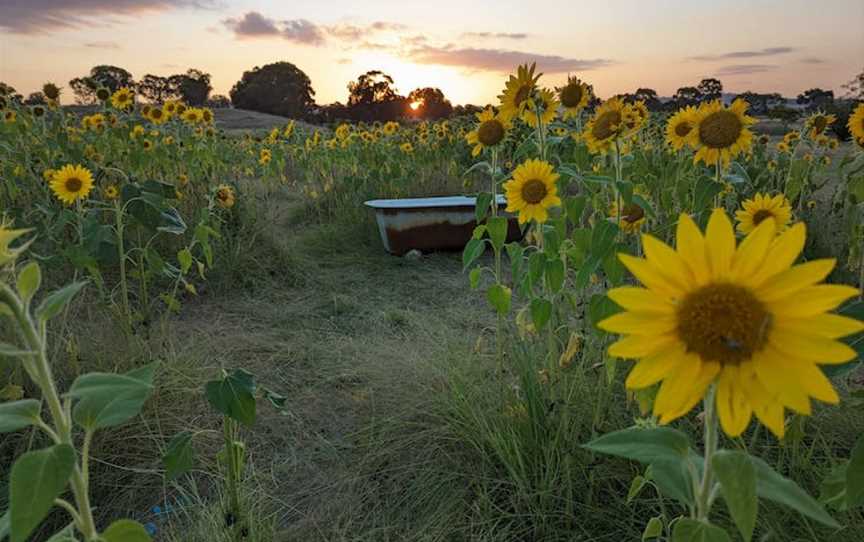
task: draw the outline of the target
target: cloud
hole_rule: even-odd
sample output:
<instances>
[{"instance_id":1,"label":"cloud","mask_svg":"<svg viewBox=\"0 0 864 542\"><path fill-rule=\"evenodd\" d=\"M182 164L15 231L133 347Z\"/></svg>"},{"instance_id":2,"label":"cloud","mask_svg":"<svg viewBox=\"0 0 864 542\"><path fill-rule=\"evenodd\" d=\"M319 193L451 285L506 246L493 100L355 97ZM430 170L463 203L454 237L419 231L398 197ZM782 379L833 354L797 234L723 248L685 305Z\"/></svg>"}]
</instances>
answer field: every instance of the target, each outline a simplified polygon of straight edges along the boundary
<instances>
[{"instance_id":1,"label":"cloud","mask_svg":"<svg viewBox=\"0 0 864 542\"><path fill-rule=\"evenodd\" d=\"M449 45L444 47L423 46L409 51L406 55L414 62L424 64L434 64L463 67L475 70L502 72L509 72L518 64L536 62L540 71L547 73L558 73L584 71L605 67L611 65L612 61L605 59L582 59L568 58L555 55L537 54L517 51L498 49L470 48L456 48Z\"/></svg>"},{"instance_id":2,"label":"cloud","mask_svg":"<svg viewBox=\"0 0 864 542\"><path fill-rule=\"evenodd\" d=\"M823 59L812 57L807 57L809 58L804 58L800 60L801 63L812 64L821 64L827 62Z\"/></svg>"},{"instance_id":3,"label":"cloud","mask_svg":"<svg viewBox=\"0 0 864 542\"><path fill-rule=\"evenodd\" d=\"M526 33L485 32L466 32L461 35L462 38L478 38L482 39L491 38L512 39L517 40L526 39L529 35Z\"/></svg>"},{"instance_id":4,"label":"cloud","mask_svg":"<svg viewBox=\"0 0 864 542\"><path fill-rule=\"evenodd\" d=\"M308 20L302 19L279 21L269 18L256 11L250 11L240 18L228 18L222 21L225 26L234 32L235 36L239 39L269 37L280 37L286 40L298 43L313 45L321 45L326 40L323 31L316 25Z\"/></svg>"},{"instance_id":5,"label":"cloud","mask_svg":"<svg viewBox=\"0 0 864 542\"><path fill-rule=\"evenodd\" d=\"M14 33L33 34L47 33L53 31L94 25L94 19L103 22L107 16L132 16L181 8L206 8L215 5L213 0L3 0L0 4L0 27Z\"/></svg>"},{"instance_id":6,"label":"cloud","mask_svg":"<svg viewBox=\"0 0 864 542\"><path fill-rule=\"evenodd\" d=\"M111 41L96 41L92 42L83 43L84 47L90 48L103 49L120 49L120 45L115 42Z\"/></svg>"},{"instance_id":7,"label":"cloud","mask_svg":"<svg viewBox=\"0 0 864 542\"><path fill-rule=\"evenodd\" d=\"M702 55L690 57L690 60L707 61L711 61L735 59L751 58L772 56L789 53L797 49L790 47L771 47L753 51L738 51L717 55Z\"/></svg>"},{"instance_id":8,"label":"cloud","mask_svg":"<svg viewBox=\"0 0 864 542\"><path fill-rule=\"evenodd\" d=\"M741 64L737 65L730 65L719 68L714 74L718 76L733 76L749 74L760 73L774 70L778 67L774 65L754 64Z\"/></svg>"},{"instance_id":9,"label":"cloud","mask_svg":"<svg viewBox=\"0 0 864 542\"><path fill-rule=\"evenodd\" d=\"M345 41L357 41L368 38L371 35L383 32L397 32L406 30L408 28L405 24L385 21L377 21L362 26L347 24L332 25L325 28L328 34L338 39Z\"/></svg>"}]
</instances>

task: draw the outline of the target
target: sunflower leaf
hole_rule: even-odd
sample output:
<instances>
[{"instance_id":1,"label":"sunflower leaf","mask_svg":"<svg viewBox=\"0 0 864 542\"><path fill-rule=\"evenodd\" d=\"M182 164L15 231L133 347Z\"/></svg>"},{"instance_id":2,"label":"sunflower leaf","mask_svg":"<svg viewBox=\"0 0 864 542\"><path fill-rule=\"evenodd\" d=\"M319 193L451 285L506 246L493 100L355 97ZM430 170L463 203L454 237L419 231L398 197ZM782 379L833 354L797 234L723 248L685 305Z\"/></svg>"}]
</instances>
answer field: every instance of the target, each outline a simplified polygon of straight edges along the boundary
<instances>
[{"instance_id":1,"label":"sunflower leaf","mask_svg":"<svg viewBox=\"0 0 864 542\"><path fill-rule=\"evenodd\" d=\"M841 527L824 509L816 500L811 497L794 482L773 470L766 462L759 458L751 456L750 458L754 465L757 477L757 494L761 497L789 507L808 517L833 528Z\"/></svg>"}]
</instances>

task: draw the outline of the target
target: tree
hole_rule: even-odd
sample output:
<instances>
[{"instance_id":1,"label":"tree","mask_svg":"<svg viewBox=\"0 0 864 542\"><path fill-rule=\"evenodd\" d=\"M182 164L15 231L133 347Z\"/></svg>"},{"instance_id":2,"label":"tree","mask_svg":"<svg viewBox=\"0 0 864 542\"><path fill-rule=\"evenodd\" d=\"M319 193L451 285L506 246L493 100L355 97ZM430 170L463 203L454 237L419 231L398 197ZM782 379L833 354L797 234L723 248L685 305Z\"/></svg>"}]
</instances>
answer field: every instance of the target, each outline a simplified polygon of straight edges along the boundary
<instances>
[{"instance_id":1,"label":"tree","mask_svg":"<svg viewBox=\"0 0 864 542\"><path fill-rule=\"evenodd\" d=\"M206 103L206 107L213 109L219 109L230 108L232 104L228 97L220 94L214 94L209 97Z\"/></svg>"},{"instance_id":2,"label":"tree","mask_svg":"<svg viewBox=\"0 0 864 542\"><path fill-rule=\"evenodd\" d=\"M18 94L15 88L10 85L0 82L0 95L14 102L21 102L23 98L21 94Z\"/></svg>"},{"instance_id":3,"label":"tree","mask_svg":"<svg viewBox=\"0 0 864 542\"><path fill-rule=\"evenodd\" d=\"M449 117L453 112L453 106L445 97L442 91L437 88L426 87L413 90L407 97L407 104L419 103L418 107L410 111L412 115L418 118L433 120Z\"/></svg>"},{"instance_id":4,"label":"tree","mask_svg":"<svg viewBox=\"0 0 864 542\"><path fill-rule=\"evenodd\" d=\"M92 68L88 75L72 79L68 84L72 88L78 102L83 104L96 102L95 91L100 87L107 87L112 93L122 87L135 88L136 86L131 73L122 68L109 65L99 65Z\"/></svg>"},{"instance_id":5,"label":"tree","mask_svg":"<svg viewBox=\"0 0 864 542\"><path fill-rule=\"evenodd\" d=\"M682 87L677 90L672 100L678 108L698 104L701 100L702 96L700 91L695 87L690 86L686 87Z\"/></svg>"},{"instance_id":6,"label":"tree","mask_svg":"<svg viewBox=\"0 0 864 542\"><path fill-rule=\"evenodd\" d=\"M648 88L638 88L633 95L634 101L643 101L649 110L655 111L661 108L662 105L660 101L657 93L655 90Z\"/></svg>"},{"instance_id":7,"label":"tree","mask_svg":"<svg viewBox=\"0 0 864 542\"><path fill-rule=\"evenodd\" d=\"M811 111L819 109L825 109L833 103L834 99L834 92L829 90L827 91L820 88L812 88L799 95L796 100L797 103L804 106L806 110Z\"/></svg>"},{"instance_id":8,"label":"tree","mask_svg":"<svg viewBox=\"0 0 864 542\"><path fill-rule=\"evenodd\" d=\"M857 76L847 83L841 86L846 92L844 96L846 98L855 100L864 101L864 69Z\"/></svg>"},{"instance_id":9,"label":"tree","mask_svg":"<svg viewBox=\"0 0 864 542\"><path fill-rule=\"evenodd\" d=\"M202 105L206 102L212 87L210 83L211 79L211 74L195 69L190 69L184 74L174 75L169 78L170 85L178 96L187 104L193 106L198 106Z\"/></svg>"},{"instance_id":10,"label":"tree","mask_svg":"<svg viewBox=\"0 0 864 542\"><path fill-rule=\"evenodd\" d=\"M771 109L775 109L785 104L785 100L780 94L776 93L763 94L747 91L736 96L736 98L745 100L749 105L749 113L760 115L767 115Z\"/></svg>"},{"instance_id":11,"label":"tree","mask_svg":"<svg viewBox=\"0 0 864 542\"><path fill-rule=\"evenodd\" d=\"M24 105L44 105L47 103L45 95L41 92L31 92L28 96L23 102Z\"/></svg>"},{"instance_id":12,"label":"tree","mask_svg":"<svg viewBox=\"0 0 864 542\"><path fill-rule=\"evenodd\" d=\"M374 70L364 73L355 81L348 84L349 95L346 113L349 119L364 121L385 121L394 120L405 116L409 102L397 93L392 77L378 70Z\"/></svg>"},{"instance_id":13,"label":"tree","mask_svg":"<svg viewBox=\"0 0 864 542\"><path fill-rule=\"evenodd\" d=\"M153 103L161 103L179 96L169 77L163 77L151 74L147 74L137 83L137 92L144 98Z\"/></svg>"},{"instance_id":14,"label":"tree","mask_svg":"<svg viewBox=\"0 0 864 542\"><path fill-rule=\"evenodd\" d=\"M710 101L717 100L722 98L723 87L722 82L715 78L706 78L701 81L697 87L698 92L701 94L700 101Z\"/></svg>"},{"instance_id":15,"label":"tree","mask_svg":"<svg viewBox=\"0 0 864 542\"><path fill-rule=\"evenodd\" d=\"M307 74L289 62L278 62L246 71L230 92L231 102L238 108L291 117L303 118L314 105L314 92Z\"/></svg>"},{"instance_id":16,"label":"tree","mask_svg":"<svg viewBox=\"0 0 864 542\"><path fill-rule=\"evenodd\" d=\"M455 106L453 112L454 116L473 115L480 112L484 110L484 108L476 105L470 104L466 104L464 105L459 105Z\"/></svg>"}]
</instances>

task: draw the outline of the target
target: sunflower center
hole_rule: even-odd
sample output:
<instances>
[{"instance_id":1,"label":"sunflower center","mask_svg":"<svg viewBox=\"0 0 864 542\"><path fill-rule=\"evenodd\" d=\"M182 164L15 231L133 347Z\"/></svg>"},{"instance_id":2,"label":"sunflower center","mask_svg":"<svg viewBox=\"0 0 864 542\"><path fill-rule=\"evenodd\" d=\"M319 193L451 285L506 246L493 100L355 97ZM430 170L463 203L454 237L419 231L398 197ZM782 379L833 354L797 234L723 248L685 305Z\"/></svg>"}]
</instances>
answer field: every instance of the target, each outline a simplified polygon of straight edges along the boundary
<instances>
[{"instance_id":1,"label":"sunflower center","mask_svg":"<svg viewBox=\"0 0 864 542\"><path fill-rule=\"evenodd\" d=\"M532 89L530 85L525 84L520 86L514 97L514 104L518 107L529 98L531 93Z\"/></svg>"},{"instance_id":2,"label":"sunflower center","mask_svg":"<svg viewBox=\"0 0 864 542\"><path fill-rule=\"evenodd\" d=\"M72 193L76 193L81 190L83 184L82 180L75 177L69 177L65 182L65 187L67 191Z\"/></svg>"},{"instance_id":3,"label":"sunflower center","mask_svg":"<svg viewBox=\"0 0 864 542\"><path fill-rule=\"evenodd\" d=\"M707 285L687 295L680 304L677 313L678 324L677 332L687 351L699 355L703 361L716 362L724 364L739 364L748 360L765 346L772 322L772 317L761 302L747 289L733 284L723 283L716 283Z\"/></svg>"},{"instance_id":4,"label":"sunflower center","mask_svg":"<svg viewBox=\"0 0 864 542\"><path fill-rule=\"evenodd\" d=\"M536 179L530 179L523 185L522 192L522 196L525 201L530 204L539 204L546 196L548 192L546 185L543 181Z\"/></svg>"},{"instance_id":5,"label":"sunflower center","mask_svg":"<svg viewBox=\"0 0 864 542\"><path fill-rule=\"evenodd\" d=\"M626 222L630 223L634 223L644 218L645 214L644 209L637 204L632 203L623 207L622 217Z\"/></svg>"},{"instance_id":6,"label":"sunflower center","mask_svg":"<svg viewBox=\"0 0 864 542\"><path fill-rule=\"evenodd\" d=\"M581 85L572 83L564 87L561 91L560 98L563 105L568 108L573 108L578 106L582 100L583 96L583 90Z\"/></svg>"},{"instance_id":7,"label":"sunflower center","mask_svg":"<svg viewBox=\"0 0 864 542\"><path fill-rule=\"evenodd\" d=\"M703 120L699 127L699 136L701 141L710 148L721 149L727 148L733 145L737 140L743 127L742 123L736 114L730 111L725 110L721 110L710 114Z\"/></svg>"},{"instance_id":8,"label":"sunflower center","mask_svg":"<svg viewBox=\"0 0 864 542\"><path fill-rule=\"evenodd\" d=\"M485 146L493 146L499 143L503 139L504 133L504 128L501 122L495 119L491 119L481 123L478 129L478 140Z\"/></svg>"},{"instance_id":9,"label":"sunflower center","mask_svg":"<svg viewBox=\"0 0 864 542\"><path fill-rule=\"evenodd\" d=\"M690 133L692 129L692 125L689 122L685 121L677 124L674 129L675 134L680 137L684 137Z\"/></svg>"},{"instance_id":10,"label":"sunflower center","mask_svg":"<svg viewBox=\"0 0 864 542\"><path fill-rule=\"evenodd\" d=\"M598 140L605 140L617 134L620 125L622 121L622 117L620 111L607 111L600 115L593 124L592 131L592 136Z\"/></svg>"},{"instance_id":11,"label":"sunflower center","mask_svg":"<svg viewBox=\"0 0 864 542\"><path fill-rule=\"evenodd\" d=\"M774 217L774 214L770 211L766 209L759 209L753 216L753 221L754 225L758 225L766 219Z\"/></svg>"}]
</instances>

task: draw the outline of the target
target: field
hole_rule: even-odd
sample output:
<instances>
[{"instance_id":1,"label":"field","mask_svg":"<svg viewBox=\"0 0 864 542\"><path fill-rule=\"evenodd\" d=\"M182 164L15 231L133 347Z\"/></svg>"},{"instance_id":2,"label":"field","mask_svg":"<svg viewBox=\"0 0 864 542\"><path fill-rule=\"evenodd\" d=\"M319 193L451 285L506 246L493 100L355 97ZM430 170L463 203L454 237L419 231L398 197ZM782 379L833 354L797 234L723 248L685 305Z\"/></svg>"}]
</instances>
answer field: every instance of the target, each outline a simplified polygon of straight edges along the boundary
<instances>
[{"instance_id":1,"label":"field","mask_svg":"<svg viewBox=\"0 0 864 542\"><path fill-rule=\"evenodd\" d=\"M242 110L136 103L127 88L108 93L100 106L69 108L0 102L0 433L0 540L51 540L278 541L492 540L851 541L864 539L864 375L862 361L864 305L864 105L848 119L852 139L841 142L827 127L843 121L818 111L788 127L748 116L746 102L707 102L669 114L616 98L589 105L590 89L575 77L563 89L545 89L531 67L521 65L508 82L501 103L476 115L426 122L314 125ZM386 255L365 199L460 194L477 195L479 227L462 253ZM508 217L518 218L526 239L508 244L503 239ZM507 197L507 215L488 204L497 193Z\"/></svg>"}]
</instances>

